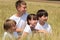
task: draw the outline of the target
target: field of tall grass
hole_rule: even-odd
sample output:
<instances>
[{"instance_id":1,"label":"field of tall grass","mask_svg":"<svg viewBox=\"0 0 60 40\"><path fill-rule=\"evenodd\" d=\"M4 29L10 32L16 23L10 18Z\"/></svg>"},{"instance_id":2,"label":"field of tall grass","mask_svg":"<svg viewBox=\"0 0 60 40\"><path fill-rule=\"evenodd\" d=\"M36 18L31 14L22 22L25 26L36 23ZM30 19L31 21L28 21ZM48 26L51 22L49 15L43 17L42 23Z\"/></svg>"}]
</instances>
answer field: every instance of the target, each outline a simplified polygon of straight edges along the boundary
<instances>
[{"instance_id":1,"label":"field of tall grass","mask_svg":"<svg viewBox=\"0 0 60 40\"><path fill-rule=\"evenodd\" d=\"M35 13L36 15L37 10L42 9L48 10L47 11L49 15L48 18L48 22L51 26L52 28L53 34L48 37L47 35L46 40L60 40L60 18L59 20L60 16L60 4L51 3L41 2L32 2L26 1L27 5L27 12L30 13ZM0 0L0 40L1 40L1 39L3 35L4 29L3 28L3 24L5 20L17 12L15 8L15 4L16 0ZM36 38L35 37L35 39L36 39ZM37 40L38 40L38 39L37 38Z\"/></svg>"}]
</instances>

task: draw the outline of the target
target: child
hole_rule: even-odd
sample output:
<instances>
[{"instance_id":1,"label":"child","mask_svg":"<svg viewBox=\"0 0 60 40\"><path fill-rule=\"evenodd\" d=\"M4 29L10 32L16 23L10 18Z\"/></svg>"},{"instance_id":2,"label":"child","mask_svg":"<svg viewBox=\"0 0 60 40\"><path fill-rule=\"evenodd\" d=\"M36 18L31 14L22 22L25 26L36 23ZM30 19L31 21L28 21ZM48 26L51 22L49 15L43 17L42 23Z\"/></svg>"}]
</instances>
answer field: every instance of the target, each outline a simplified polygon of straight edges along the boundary
<instances>
[{"instance_id":1,"label":"child","mask_svg":"<svg viewBox=\"0 0 60 40\"><path fill-rule=\"evenodd\" d=\"M39 30L39 32L46 34L53 32L52 31L51 26L47 23L48 15L47 11L46 11L42 9L40 10L38 10L37 13L38 22L35 28L35 29Z\"/></svg>"},{"instance_id":2,"label":"child","mask_svg":"<svg viewBox=\"0 0 60 40\"><path fill-rule=\"evenodd\" d=\"M25 1L21 0L17 0L19 1L16 1L15 8L16 6L17 13L10 17L10 19L17 21L16 22L16 27L17 25L16 32L14 32L14 35L17 37L21 36L22 33L25 27L26 23L27 16L28 14L26 10L27 9L27 5Z\"/></svg>"},{"instance_id":3,"label":"child","mask_svg":"<svg viewBox=\"0 0 60 40\"><path fill-rule=\"evenodd\" d=\"M13 33L16 29L16 22L14 20L8 19L7 19L4 24L4 28L5 32L4 33L3 40L16 40L16 39L13 34Z\"/></svg>"},{"instance_id":4,"label":"child","mask_svg":"<svg viewBox=\"0 0 60 40\"><path fill-rule=\"evenodd\" d=\"M37 18L35 14L29 14L27 17L27 23L22 35L22 37L28 37L26 36L29 35L36 29L34 29L37 23ZM24 39L25 38L23 38L23 39Z\"/></svg>"}]
</instances>

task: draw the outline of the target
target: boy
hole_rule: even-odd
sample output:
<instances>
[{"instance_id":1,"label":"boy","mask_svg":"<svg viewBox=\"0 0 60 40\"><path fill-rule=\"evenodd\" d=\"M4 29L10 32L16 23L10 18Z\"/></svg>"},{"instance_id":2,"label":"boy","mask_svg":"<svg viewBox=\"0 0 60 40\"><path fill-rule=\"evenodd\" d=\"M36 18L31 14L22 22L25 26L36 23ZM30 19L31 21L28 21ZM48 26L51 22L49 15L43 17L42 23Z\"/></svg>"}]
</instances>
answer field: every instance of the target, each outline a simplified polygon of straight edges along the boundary
<instances>
[{"instance_id":1,"label":"boy","mask_svg":"<svg viewBox=\"0 0 60 40\"><path fill-rule=\"evenodd\" d=\"M16 25L17 26L16 32L14 32L14 34L16 37L20 37L18 35L21 35L21 33L20 32L22 32L25 27L26 24L26 18L27 18L27 15L29 15L26 13L26 8L27 8L26 2L21 0L18 0L15 5L17 10L17 13L11 17L9 18L16 21L17 24ZM18 32L16 33L16 32ZM18 33L18 34L17 34Z\"/></svg>"},{"instance_id":2,"label":"boy","mask_svg":"<svg viewBox=\"0 0 60 40\"><path fill-rule=\"evenodd\" d=\"M52 32L51 26L47 23L48 15L47 11L46 11L42 9L40 10L38 10L37 13L38 22L35 28L35 29L39 30L40 34L41 33L47 34Z\"/></svg>"},{"instance_id":3,"label":"boy","mask_svg":"<svg viewBox=\"0 0 60 40\"><path fill-rule=\"evenodd\" d=\"M13 20L7 19L4 24L4 31L5 29L4 35L2 40L16 40L16 39L13 34L14 31L16 31L16 22Z\"/></svg>"}]
</instances>

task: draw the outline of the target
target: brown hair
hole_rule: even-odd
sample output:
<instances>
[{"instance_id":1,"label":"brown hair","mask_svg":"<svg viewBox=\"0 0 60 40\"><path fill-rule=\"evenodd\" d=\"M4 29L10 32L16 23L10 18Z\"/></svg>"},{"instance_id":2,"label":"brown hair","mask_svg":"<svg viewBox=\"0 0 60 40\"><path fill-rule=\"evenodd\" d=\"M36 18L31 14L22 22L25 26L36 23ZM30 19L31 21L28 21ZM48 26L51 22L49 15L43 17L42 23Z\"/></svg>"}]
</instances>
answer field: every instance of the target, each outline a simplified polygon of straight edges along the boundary
<instances>
[{"instance_id":1,"label":"brown hair","mask_svg":"<svg viewBox=\"0 0 60 40\"><path fill-rule=\"evenodd\" d=\"M37 16L34 14L29 14L27 17L27 24L30 25L29 20L34 19L32 20L37 20Z\"/></svg>"},{"instance_id":2,"label":"brown hair","mask_svg":"<svg viewBox=\"0 0 60 40\"><path fill-rule=\"evenodd\" d=\"M18 0L15 5L17 9L18 6L21 6L21 4L24 5L26 5L26 2L22 0Z\"/></svg>"},{"instance_id":3,"label":"brown hair","mask_svg":"<svg viewBox=\"0 0 60 40\"><path fill-rule=\"evenodd\" d=\"M13 23L16 25L16 22L14 20L8 19L4 22L3 28L4 27L5 30L7 30L12 27Z\"/></svg>"}]
</instances>

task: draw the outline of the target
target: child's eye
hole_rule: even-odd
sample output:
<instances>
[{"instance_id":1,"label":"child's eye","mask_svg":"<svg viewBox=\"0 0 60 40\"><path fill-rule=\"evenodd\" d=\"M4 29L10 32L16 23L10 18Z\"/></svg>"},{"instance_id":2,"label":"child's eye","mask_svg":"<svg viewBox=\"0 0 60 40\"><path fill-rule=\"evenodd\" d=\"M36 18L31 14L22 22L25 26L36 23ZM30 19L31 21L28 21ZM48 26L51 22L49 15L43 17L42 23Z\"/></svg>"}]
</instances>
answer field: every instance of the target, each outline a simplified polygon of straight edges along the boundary
<instances>
[{"instance_id":1,"label":"child's eye","mask_svg":"<svg viewBox=\"0 0 60 40\"><path fill-rule=\"evenodd\" d=\"M44 15L44 17L49 17L45 15Z\"/></svg>"},{"instance_id":2,"label":"child's eye","mask_svg":"<svg viewBox=\"0 0 60 40\"><path fill-rule=\"evenodd\" d=\"M35 17L33 20L37 20Z\"/></svg>"}]
</instances>

